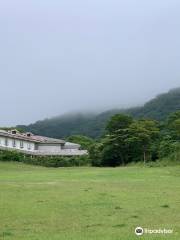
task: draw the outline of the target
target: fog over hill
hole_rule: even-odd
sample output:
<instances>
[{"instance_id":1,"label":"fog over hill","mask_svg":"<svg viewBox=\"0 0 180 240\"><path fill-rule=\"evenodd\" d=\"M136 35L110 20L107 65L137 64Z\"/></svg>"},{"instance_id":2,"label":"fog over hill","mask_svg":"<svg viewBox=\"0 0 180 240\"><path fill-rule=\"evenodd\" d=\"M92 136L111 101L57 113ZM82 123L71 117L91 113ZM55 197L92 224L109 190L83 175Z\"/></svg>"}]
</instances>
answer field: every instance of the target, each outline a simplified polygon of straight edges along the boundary
<instances>
[{"instance_id":1,"label":"fog over hill","mask_svg":"<svg viewBox=\"0 0 180 240\"><path fill-rule=\"evenodd\" d=\"M150 118L158 120L165 120L170 113L180 110L180 88L176 88L169 91L169 92L158 95L158 96L145 104L144 106L126 109L111 109L107 111L97 114L89 113L79 113L67 114L60 116L55 117L36 122L36 123L25 126L26 125L19 125L18 127L26 131L30 131L34 133L51 137L62 138L66 137L71 135L78 134L84 135L96 138L101 136L104 133L105 125L111 116L117 113L125 113L131 115L136 118Z\"/></svg>"}]
</instances>

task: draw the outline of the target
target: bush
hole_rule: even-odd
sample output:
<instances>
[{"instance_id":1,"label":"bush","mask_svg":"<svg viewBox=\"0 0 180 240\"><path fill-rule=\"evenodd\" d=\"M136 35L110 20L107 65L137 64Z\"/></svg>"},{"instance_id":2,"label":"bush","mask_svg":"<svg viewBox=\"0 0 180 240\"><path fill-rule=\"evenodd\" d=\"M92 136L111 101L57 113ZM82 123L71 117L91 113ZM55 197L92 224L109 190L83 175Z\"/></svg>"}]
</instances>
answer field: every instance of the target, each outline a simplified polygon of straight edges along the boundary
<instances>
[{"instance_id":1,"label":"bush","mask_svg":"<svg viewBox=\"0 0 180 240\"><path fill-rule=\"evenodd\" d=\"M102 166L102 152L103 144L101 143L94 143L89 150L89 156L91 163L92 167L93 166L99 167Z\"/></svg>"},{"instance_id":2,"label":"bush","mask_svg":"<svg viewBox=\"0 0 180 240\"><path fill-rule=\"evenodd\" d=\"M85 156L32 156L15 151L11 151L1 150L0 153L0 161L12 161L23 162L27 164L38 165L48 167L63 167L82 166L86 166L90 164L90 162L89 157L84 155Z\"/></svg>"},{"instance_id":3,"label":"bush","mask_svg":"<svg viewBox=\"0 0 180 240\"><path fill-rule=\"evenodd\" d=\"M3 161L16 161L21 162L23 157L23 154L16 151L10 151L4 150L0 150L0 160Z\"/></svg>"}]
</instances>

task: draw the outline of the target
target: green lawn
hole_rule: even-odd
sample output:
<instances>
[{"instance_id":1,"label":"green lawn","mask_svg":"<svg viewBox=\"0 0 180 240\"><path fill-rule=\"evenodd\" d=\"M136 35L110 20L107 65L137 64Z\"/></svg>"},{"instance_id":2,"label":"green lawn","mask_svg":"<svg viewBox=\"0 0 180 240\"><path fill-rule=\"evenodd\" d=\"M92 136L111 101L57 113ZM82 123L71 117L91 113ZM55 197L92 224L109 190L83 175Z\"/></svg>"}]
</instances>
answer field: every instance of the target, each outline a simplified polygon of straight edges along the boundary
<instances>
[{"instance_id":1,"label":"green lawn","mask_svg":"<svg viewBox=\"0 0 180 240\"><path fill-rule=\"evenodd\" d=\"M31 166L18 163L0 163L0 239L22 240L112 240L154 239L180 239L180 167L151 168L132 167L112 168L62 168L56 169ZM135 236L134 229L138 226L147 227L151 229L162 228L173 229L174 233L166 236L160 235L153 235L147 234L142 237Z\"/></svg>"}]
</instances>

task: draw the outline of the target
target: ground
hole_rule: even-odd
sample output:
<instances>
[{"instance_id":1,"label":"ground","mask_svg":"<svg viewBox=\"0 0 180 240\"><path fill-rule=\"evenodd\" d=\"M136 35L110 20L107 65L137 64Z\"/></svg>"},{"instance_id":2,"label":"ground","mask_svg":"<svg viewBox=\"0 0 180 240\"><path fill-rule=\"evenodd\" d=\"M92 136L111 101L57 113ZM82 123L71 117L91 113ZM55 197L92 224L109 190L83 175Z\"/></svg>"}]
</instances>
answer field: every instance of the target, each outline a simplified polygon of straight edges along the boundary
<instances>
[{"instance_id":1,"label":"ground","mask_svg":"<svg viewBox=\"0 0 180 240\"><path fill-rule=\"evenodd\" d=\"M146 168L140 167L104 168L61 168L57 169L31 166L20 163L0 163L0 239L7 240L120 240L149 239L180 239L180 171L179 167ZM166 236L162 235L153 235L147 234L142 237L138 237L133 233L136 226L146 227L152 229L160 228L173 229L173 233Z\"/></svg>"}]
</instances>

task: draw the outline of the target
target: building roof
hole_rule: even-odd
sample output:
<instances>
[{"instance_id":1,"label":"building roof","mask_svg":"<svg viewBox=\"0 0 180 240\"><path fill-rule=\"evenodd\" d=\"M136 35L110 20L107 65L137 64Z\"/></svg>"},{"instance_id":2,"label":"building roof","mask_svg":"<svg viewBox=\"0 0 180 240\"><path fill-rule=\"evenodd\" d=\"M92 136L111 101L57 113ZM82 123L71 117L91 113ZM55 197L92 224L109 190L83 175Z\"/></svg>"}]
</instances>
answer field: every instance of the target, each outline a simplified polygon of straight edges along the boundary
<instances>
[{"instance_id":1,"label":"building roof","mask_svg":"<svg viewBox=\"0 0 180 240\"><path fill-rule=\"evenodd\" d=\"M60 139L51 138L42 136L34 135L32 135L31 138L32 139L36 141L38 141L42 143L50 143L48 144L52 143L56 143L65 144L65 141Z\"/></svg>"},{"instance_id":2,"label":"building roof","mask_svg":"<svg viewBox=\"0 0 180 240\"><path fill-rule=\"evenodd\" d=\"M76 146L80 147L80 144L70 142L66 142L65 145L70 146Z\"/></svg>"},{"instance_id":3,"label":"building roof","mask_svg":"<svg viewBox=\"0 0 180 240\"><path fill-rule=\"evenodd\" d=\"M37 143L52 144L52 143L61 144L65 144L65 141L60 139L56 139L42 136L34 135L30 133L26 134L28 133L19 133L19 132L15 130L11 131L0 130L0 136L9 137L16 139L29 141ZM16 133L11 133L14 131L16 131Z\"/></svg>"}]
</instances>

